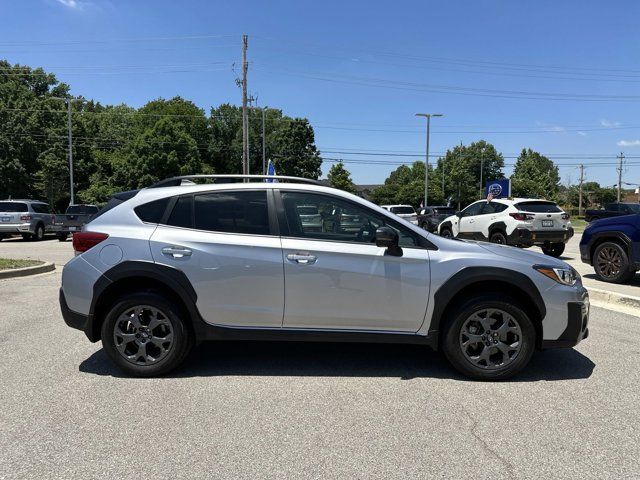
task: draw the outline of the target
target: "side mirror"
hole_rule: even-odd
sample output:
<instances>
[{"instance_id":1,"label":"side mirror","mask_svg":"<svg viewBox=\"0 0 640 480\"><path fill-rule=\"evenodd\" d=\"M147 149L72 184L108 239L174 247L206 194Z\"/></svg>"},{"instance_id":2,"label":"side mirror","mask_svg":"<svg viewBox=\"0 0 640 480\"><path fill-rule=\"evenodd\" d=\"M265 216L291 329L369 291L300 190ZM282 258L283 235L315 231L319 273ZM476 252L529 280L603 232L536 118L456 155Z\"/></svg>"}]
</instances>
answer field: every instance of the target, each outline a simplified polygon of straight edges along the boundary
<instances>
[{"instance_id":1,"label":"side mirror","mask_svg":"<svg viewBox=\"0 0 640 480\"><path fill-rule=\"evenodd\" d=\"M379 227L376 231L376 246L381 247L387 248L387 253L394 256L402 256L402 250L399 246L399 237L397 232L391 228L383 226L384 227Z\"/></svg>"}]
</instances>

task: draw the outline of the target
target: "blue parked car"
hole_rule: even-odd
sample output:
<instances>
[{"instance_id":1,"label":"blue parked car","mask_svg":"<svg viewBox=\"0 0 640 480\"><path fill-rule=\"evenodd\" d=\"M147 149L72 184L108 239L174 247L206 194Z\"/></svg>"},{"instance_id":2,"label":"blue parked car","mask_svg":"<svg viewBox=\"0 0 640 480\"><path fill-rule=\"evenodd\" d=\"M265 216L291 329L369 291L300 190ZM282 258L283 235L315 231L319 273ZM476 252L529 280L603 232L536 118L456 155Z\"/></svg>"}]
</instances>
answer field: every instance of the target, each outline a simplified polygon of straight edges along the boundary
<instances>
[{"instance_id":1,"label":"blue parked car","mask_svg":"<svg viewBox=\"0 0 640 480\"><path fill-rule=\"evenodd\" d=\"M583 234L580 245L581 260L593 266L596 274L601 280L614 283L628 283L640 269L640 214L634 214L594 221L588 225Z\"/></svg>"}]
</instances>

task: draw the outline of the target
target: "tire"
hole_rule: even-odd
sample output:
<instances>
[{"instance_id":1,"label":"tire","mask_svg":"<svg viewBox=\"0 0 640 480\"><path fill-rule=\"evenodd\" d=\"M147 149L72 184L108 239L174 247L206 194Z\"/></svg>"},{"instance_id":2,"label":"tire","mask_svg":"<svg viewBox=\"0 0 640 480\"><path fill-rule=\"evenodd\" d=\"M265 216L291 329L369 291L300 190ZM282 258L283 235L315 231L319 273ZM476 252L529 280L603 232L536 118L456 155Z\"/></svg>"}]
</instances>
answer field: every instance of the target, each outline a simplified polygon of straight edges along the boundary
<instances>
[{"instance_id":1,"label":"tire","mask_svg":"<svg viewBox=\"0 0 640 480\"><path fill-rule=\"evenodd\" d=\"M426 231L430 231L428 229L428 224L425 222L424 222L419 226Z\"/></svg>"},{"instance_id":2,"label":"tire","mask_svg":"<svg viewBox=\"0 0 640 480\"><path fill-rule=\"evenodd\" d=\"M486 381L505 380L517 374L528 364L535 349L536 341L536 332L532 321L518 303L512 299L499 294L484 294L468 301L454 311L445 329L442 345L446 357L453 367L462 374L473 379ZM468 331L473 328L479 328L473 338ZM491 335L487 335L480 329L487 328ZM489 310L494 311L488 316L483 314ZM477 321L473 318L476 314L480 315ZM482 324L488 319L488 323ZM482 358L486 354L486 360Z\"/></svg>"},{"instance_id":3,"label":"tire","mask_svg":"<svg viewBox=\"0 0 640 480\"><path fill-rule=\"evenodd\" d=\"M545 245L541 246L542 252L547 255L557 258L561 256L565 249L565 243L552 243L554 244Z\"/></svg>"},{"instance_id":4,"label":"tire","mask_svg":"<svg viewBox=\"0 0 640 480\"><path fill-rule=\"evenodd\" d=\"M612 283L627 283L634 277L635 271L630 268L630 264L627 253L624 248L617 243L613 242L604 242L596 248L592 261L596 275L601 280Z\"/></svg>"},{"instance_id":5,"label":"tire","mask_svg":"<svg viewBox=\"0 0 640 480\"><path fill-rule=\"evenodd\" d=\"M57 239L61 242L65 242L67 240L68 236L68 234L57 234Z\"/></svg>"},{"instance_id":6,"label":"tire","mask_svg":"<svg viewBox=\"0 0 640 480\"><path fill-rule=\"evenodd\" d=\"M493 231L490 235L489 241L492 243L500 244L505 245L507 244L507 238L505 234L501 231L499 230L495 230L497 231Z\"/></svg>"},{"instance_id":7,"label":"tire","mask_svg":"<svg viewBox=\"0 0 640 480\"><path fill-rule=\"evenodd\" d=\"M44 233L45 235L44 226L40 224L36 226L36 228L35 233L30 238L34 241L40 241L44 239Z\"/></svg>"},{"instance_id":8,"label":"tire","mask_svg":"<svg viewBox=\"0 0 640 480\"><path fill-rule=\"evenodd\" d=\"M23 240L27 241L31 240L32 236L32 234L28 234L29 233L25 234L21 234L21 235L23 239Z\"/></svg>"},{"instance_id":9,"label":"tire","mask_svg":"<svg viewBox=\"0 0 640 480\"><path fill-rule=\"evenodd\" d=\"M139 377L151 377L165 374L180 365L188 354L193 344L193 337L187 325L187 314L174 303L155 292L137 292L119 298L110 309L102 325L101 336L103 347L110 359L120 370L129 375ZM158 326L149 328L154 317ZM159 338L171 340L158 342Z\"/></svg>"},{"instance_id":10,"label":"tire","mask_svg":"<svg viewBox=\"0 0 640 480\"><path fill-rule=\"evenodd\" d=\"M453 238L453 235L451 229L447 228L443 228L440 232L440 236L446 238Z\"/></svg>"}]
</instances>

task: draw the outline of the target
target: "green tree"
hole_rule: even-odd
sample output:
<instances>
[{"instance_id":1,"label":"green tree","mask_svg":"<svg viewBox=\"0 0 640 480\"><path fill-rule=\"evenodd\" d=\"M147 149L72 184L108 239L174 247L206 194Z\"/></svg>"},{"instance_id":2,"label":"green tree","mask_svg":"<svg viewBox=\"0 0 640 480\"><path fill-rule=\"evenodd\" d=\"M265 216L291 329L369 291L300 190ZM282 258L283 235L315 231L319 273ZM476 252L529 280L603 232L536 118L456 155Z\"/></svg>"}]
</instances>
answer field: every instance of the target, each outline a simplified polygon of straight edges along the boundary
<instances>
[{"instance_id":1,"label":"green tree","mask_svg":"<svg viewBox=\"0 0 640 480\"><path fill-rule=\"evenodd\" d=\"M376 188L372 191L371 196L373 201L379 204L408 204L416 207L424 201L425 169L425 162L417 161L410 166L403 165L394 170L385 181L384 185ZM441 189L433 181L434 170L429 165L430 171L429 196L428 202L432 205L442 203Z\"/></svg>"},{"instance_id":2,"label":"green tree","mask_svg":"<svg viewBox=\"0 0 640 480\"><path fill-rule=\"evenodd\" d=\"M431 198L432 186L435 191L433 198L445 204L450 200L456 207L463 208L481 197L484 193L484 185L480 186L480 169L482 165L482 181L503 179L504 158L493 145L483 140L479 140L468 145L458 145L448 150L444 157L439 158L435 169L429 177L429 194ZM444 175L444 193L442 189L442 179ZM429 200L430 205L436 203Z\"/></svg>"},{"instance_id":3,"label":"green tree","mask_svg":"<svg viewBox=\"0 0 640 480\"><path fill-rule=\"evenodd\" d=\"M511 178L512 182L512 195L517 197L546 198L556 200L558 195L560 179L558 169L550 159L530 149L523 149L516 162L513 174Z\"/></svg>"},{"instance_id":4,"label":"green tree","mask_svg":"<svg viewBox=\"0 0 640 480\"><path fill-rule=\"evenodd\" d=\"M332 187L336 188L355 194L356 192L356 188L351 178L350 172L344 167L344 163L340 161L331 167L328 173L328 179Z\"/></svg>"}]
</instances>

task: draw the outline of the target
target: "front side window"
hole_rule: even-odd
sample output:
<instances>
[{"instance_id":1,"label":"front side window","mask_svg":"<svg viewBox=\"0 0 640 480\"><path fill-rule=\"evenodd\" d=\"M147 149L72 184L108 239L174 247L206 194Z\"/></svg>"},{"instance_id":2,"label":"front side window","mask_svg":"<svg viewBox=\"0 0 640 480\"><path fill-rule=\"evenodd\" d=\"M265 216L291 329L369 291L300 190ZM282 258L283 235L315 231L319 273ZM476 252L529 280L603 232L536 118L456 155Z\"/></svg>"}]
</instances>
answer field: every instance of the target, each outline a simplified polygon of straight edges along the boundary
<instances>
[{"instance_id":1,"label":"front side window","mask_svg":"<svg viewBox=\"0 0 640 480\"><path fill-rule=\"evenodd\" d=\"M294 192L282 191L281 196L284 207L287 224L290 236L304 238L312 240L324 240L370 244L375 243L375 231L382 226L388 226L398 232L400 246L407 247L420 246L420 240L417 234L388 218L384 215L357 204L329 195L306 192ZM303 213L312 211L318 214L310 215Z\"/></svg>"},{"instance_id":2,"label":"front side window","mask_svg":"<svg viewBox=\"0 0 640 480\"><path fill-rule=\"evenodd\" d=\"M196 229L218 232L264 235L270 235L266 191L225 191L198 195L194 195L194 220Z\"/></svg>"},{"instance_id":3,"label":"front side window","mask_svg":"<svg viewBox=\"0 0 640 480\"><path fill-rule=\"evenodd\" d=\"M472 204L462 211L462 217L465 217L479 215L483 205L483 202L479 202Z\"/></svg>"}]
</instances>

